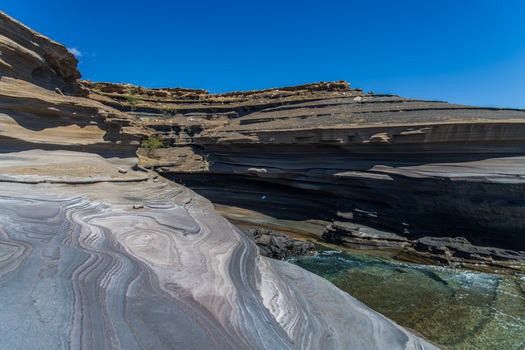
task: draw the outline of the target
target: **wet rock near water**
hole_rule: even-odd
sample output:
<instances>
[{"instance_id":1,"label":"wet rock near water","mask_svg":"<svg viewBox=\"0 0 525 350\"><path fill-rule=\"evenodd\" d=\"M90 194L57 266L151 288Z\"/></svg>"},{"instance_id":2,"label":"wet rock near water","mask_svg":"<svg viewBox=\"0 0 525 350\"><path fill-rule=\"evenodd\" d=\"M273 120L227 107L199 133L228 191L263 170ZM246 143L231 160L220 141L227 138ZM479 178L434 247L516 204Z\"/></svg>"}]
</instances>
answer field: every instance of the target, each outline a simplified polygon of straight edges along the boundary
<instances>
[{"instance_id":1,"label":"wet rock near water","mask_svg":"<svg viewBox=\"0 0 525 350\"><path fill-rule=\"evenodd\" d=\"M314 244L310 242L302 242L280 233L260 228L247 230L245 234L259 247L259 251L262 256L279 259L285 258L293 256L313 255L314 251Z\"/></svg>"},{"instance_id":2,"label":"wet rock near water","mask_svg":"<svg viewBox=\"0 0 525 350\"><path fill-rule=\"evenodd\" d=\"M472 243L465 237L433 237L427 236L416 239L410 239L388 232L358 227L353 222L340 222L336 221L327 226L322 236L322 240L328 243L335 244L354 249L398 249L399 253L396 253L395 258L401 260L436 263L454 266L462 266L466 267L475 265L496 267L508 270L521 272L525 271L525 252L521 251L476 245Z\"/></svg>"},{"instance_id":3,"label":"wet rock near water","mask_svg":"<svg viewBox=\"0 0 525 350\"><path fill-rule=\"evenodd\" d=\"M328 243L340 245L348 248L365 249L403 248L403 247L411 242L407 239L390 232L380 231L374 231L374 233L364 232L352 223L346 222L337 222L337 221L326 227L321 239Z\"/></svg>"},{"instance_id":4,"label":"wet rock near water","mask_svg":"<svg viewBox=\"0 0 525 350\"><path fill-rule=\"evenodd\" d=\"M404 248L404 253L452 265L470 263L482 263L488 265L506 267L509 263L512 265L525 265L525 251L515 251L506 249L478 246L474 245L463 237L422 237Z\"/></svg>"}]
</instances>

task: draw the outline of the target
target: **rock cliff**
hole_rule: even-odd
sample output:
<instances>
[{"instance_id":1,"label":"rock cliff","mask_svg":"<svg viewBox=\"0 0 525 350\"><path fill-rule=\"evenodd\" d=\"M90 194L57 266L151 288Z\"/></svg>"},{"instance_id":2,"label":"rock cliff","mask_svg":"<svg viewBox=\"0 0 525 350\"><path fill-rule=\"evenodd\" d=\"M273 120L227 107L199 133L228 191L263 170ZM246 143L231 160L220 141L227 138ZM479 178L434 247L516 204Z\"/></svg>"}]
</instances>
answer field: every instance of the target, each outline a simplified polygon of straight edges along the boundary
<instances>
[{"instance_id":1,"label":"rock cliff","mask_svg":"<svg viewBox=\"0 0 525 350\"><path fill-rule=\"evenodd\" d=\"M442 237L463 237L472 244L512 250L512 260L525 258L525 201L522 195L525 189L525 111L519 110L476 107L361 92L342 81L256 91L213 94L203 90L151 89L120 84L81 82L90 92L90 98L124 111L131 111L126 96L132 92L141 97L133 113L170 147L158 150L158 159L143 159L145 165L153 165L161 173L180 179L214 202L247 207L285 218L305 216L371 225L392 232L396 237L394 246L401 248L427 236ZM346 234L345 241L352 246L369 246L362 238ZM392 240L375 237L373 247L392 247Z\"/></svg>"},{"instance_id":2,"label":"rock cliff","mask_svg":"<svg viewBox=\"0 0 525 350\"><path fill-rule=\"evenodd\" d=\"M172 183L138 167L134 153L140 139L152 132L131 117L107 105L81 97L85 93L75 80L80 76L74 57L62 46L32 31L0 12L0 258L1 323L2 346L11 349L119 348L124 349L179 348L217 349L338 349L346 347L358 349L430 349L434 347L368 308L326 281L289 264L261 257L253 243L214 211L209 201L182 186Z\"/></svg>"}]
</instances>

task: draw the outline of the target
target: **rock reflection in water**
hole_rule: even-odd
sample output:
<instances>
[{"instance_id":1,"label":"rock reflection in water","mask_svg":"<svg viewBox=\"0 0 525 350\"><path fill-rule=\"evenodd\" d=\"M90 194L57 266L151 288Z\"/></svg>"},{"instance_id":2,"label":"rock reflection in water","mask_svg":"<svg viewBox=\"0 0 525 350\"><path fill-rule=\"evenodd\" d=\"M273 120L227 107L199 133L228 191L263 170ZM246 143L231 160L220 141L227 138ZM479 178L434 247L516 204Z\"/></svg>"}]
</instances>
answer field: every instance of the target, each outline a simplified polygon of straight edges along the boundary
<instances>
[{"instance_id":1,"label":"rock reflection in water","mask_svg":"<svg viewBox=\"0 0 525 350\"><path fill-rule=\"evenodd\" d=\"M290 261L297 265L326 278L340 288L403 326L416 330L429 339L452 349L516 349L525 342L525 277L513 277L467 271L434 266L413 265L355 252L342 251L323 251L313 257L300 257Z\"/></svg>"}]
</instances>

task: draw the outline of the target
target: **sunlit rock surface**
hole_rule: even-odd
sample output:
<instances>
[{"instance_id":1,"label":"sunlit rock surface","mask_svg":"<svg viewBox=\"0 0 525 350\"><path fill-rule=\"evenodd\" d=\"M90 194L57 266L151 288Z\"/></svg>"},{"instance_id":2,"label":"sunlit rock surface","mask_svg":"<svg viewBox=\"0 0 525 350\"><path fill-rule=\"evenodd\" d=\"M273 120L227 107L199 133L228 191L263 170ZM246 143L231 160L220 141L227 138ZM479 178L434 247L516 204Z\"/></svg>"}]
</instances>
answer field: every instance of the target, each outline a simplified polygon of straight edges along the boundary
<instances>
[{"instance_id":1,"label":"sunlit rock surface","mask_svg":"<svg viewBox=\"0 0 525 350\"><path fill-rule=\"evenodd\" d=\"M61 45L53 42L0 13L0 242L0 323L1 347L8 349L120 348L125 349L412 349L435 348L339 290L325 280L289 264L262 258L253 243L214 211L209 201L189 190L136 167L137 159L133 155L139 137L150 133L126 115L99 103L78 96L84 94L75 81L79 76L74 57Z\"/></svg>"}]
</instances>

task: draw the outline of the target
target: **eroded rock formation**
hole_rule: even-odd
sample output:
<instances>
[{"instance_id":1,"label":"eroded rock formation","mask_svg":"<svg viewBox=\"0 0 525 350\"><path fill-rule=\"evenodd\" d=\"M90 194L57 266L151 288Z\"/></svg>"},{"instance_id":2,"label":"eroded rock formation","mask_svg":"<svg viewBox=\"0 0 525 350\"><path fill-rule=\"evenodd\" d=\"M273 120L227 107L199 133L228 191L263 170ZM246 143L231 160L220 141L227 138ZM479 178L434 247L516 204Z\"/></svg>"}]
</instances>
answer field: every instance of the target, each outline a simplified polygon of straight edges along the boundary
<instances>
[{"instance_id":1,"label":"eroded rock formation","mask_svg":"<svg viewBox=\"0 0 525 350\"><path fill-rule=\"evenodd\" d=\"M137 91L143 100L137 107L135 115L171 147L159 150L160 159L144 159L144 164L154 165L159 172L183 177L188 184L214 202L256 208L277 216L295 215L294 204L303 212L309 210L326 219L363 223L387 230L409 242L426 236L451 237L464 237L476 246L489 246L525 252L525 202L523 195L525 188L525 110L472 107L435 101L418 100L389 95L364 94L360 89L352 89L344 82L312 84L298 87L215 95L202 91L172 93L166 88L163 96L155 95L160 89L145 89L127 85L117 88L113 83L82 83L90 90L90 97L122 110L129 110L125 97L129 91ZM260 201L261 194L270 194L274 201Z\"/></svg>"},{"instance_id":2,"label":"eroded rock formation","mask_svg":"<svg viewBox=\"0 0 525 350\"><path fill-rule=\"evenodd\" d=\"M393 256L399 259L413 261L421 263L440 263L457 267L468 267L472 269L491 271L490 268L503 272L523 274L523 263L525 259L525 253L514 250L474 245L463 237L433 237L427 236L416 239L412 239L389 232L377 230L364 230L359 227L347 222L341 222L337 221L327 226L322 236L322 241L355 249L387 249L399 251Z\"/></svg>"},{"instance_id":3,"label":"eroded rock formation","mask_svg":"<svg viewBox=\"0 0 525 350\"><path fill-rule=\"evenodd\" d=\"M348 248L365 249L398 248L403 248L412 242L407 239L391 232L377 231L377 230L372 233L363 232L360 228L346 222L337 222L337 221L327 226L322 236L322 240L326 242L344 246Z\"/></svg>"},{"instance_id":4,"label":"eroded rock formation","mask_svg":"<svg viewBox=\"0 0 525 350\"><path fill-rule=\"evenodd\" d=\"M189 190L136 167L137 159L133 154L140 138L151 133L127 115L99 102L78 97L82 90L75 84L79 75L74 57L62 46L34 32L0 12L0 160L0 292L2 299L0 330L3 347L11 349L119 348L123 349L180 348L216 349L341 349L417 349L434 347L378 314L324 280L289 264L260 257L253 243L214 211L209 201Z\"/></svg>"}]
</instances>

